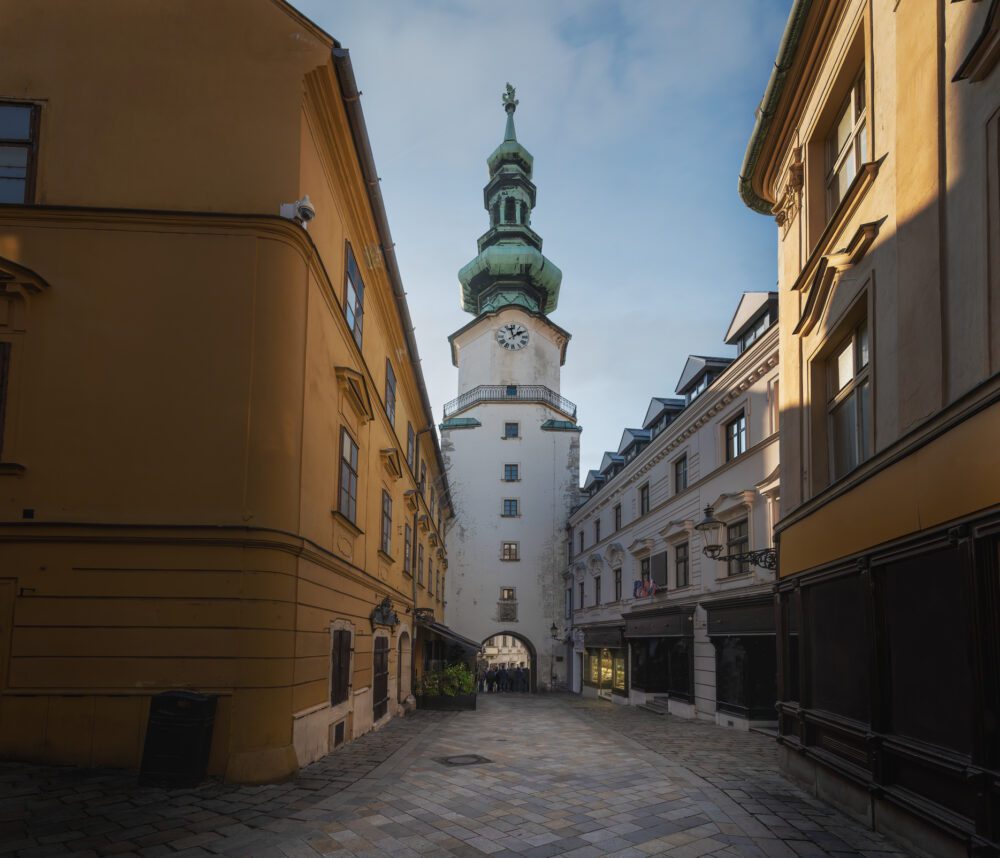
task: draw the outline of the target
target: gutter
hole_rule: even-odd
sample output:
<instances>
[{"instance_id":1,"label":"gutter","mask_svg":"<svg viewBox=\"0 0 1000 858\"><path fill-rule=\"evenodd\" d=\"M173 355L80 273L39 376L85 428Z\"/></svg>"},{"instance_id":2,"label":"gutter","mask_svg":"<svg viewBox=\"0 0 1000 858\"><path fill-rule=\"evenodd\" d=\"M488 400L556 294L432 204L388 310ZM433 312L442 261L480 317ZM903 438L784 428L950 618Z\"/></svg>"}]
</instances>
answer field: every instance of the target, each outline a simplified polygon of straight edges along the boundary
<instances>
[{"instance_id":1,"label":"gutter","mask_svg":"<svg viewBox=\"0 0 1000 858\"><path fill-rule=\"evenodd\" d=\"M738 186L739 194L745 205L755 212L771 215L774 204L759 195L753 187L752 181L758 166L758 159L771 127L780 100L784 92L785 81L795 57L806 19L815 0L794 0L778 50L777 56L761 102L756 112L756 119L741 167Z\"/></svg>"},{"instance_id":2,"label":"gutter","mask_svg":"<svg viewBox=\"0 0 1000 858\"><path fill-rule=\"evenodd\" d=\"M349 122L362 173L379 236L382 253L391 286L402 321L409 357L416 370L416 379L428 426L433 427L435 423L431 405L420 365L420 359L412 321L406 300L381 191L365 121L360 103L360 96L348 50L337 45L330 51L341 91L342 100ZM436 434L432 434L435 452L450 516L454 514L443 458Z\"/></svg>"}]
</instances>

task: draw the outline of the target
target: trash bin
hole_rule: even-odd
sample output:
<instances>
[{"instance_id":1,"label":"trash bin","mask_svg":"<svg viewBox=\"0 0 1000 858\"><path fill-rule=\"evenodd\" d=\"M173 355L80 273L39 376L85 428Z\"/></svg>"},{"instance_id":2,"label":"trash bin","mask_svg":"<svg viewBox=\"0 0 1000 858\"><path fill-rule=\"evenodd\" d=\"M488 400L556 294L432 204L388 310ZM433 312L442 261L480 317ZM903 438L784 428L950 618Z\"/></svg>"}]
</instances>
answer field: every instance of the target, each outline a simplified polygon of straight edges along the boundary
<instances>
[{"instance_id":1,"label":"trash bin","mask_svg":"<svg viewBox=\"0 0 1000 858\"><path fill-rule=\"evenodd\" d=\"M177 690L160 693L152 697L140 771L140 782L168 786L194 786L205 777L211 745L217 698L189 691Z\"/></svg>"}]
</instances>

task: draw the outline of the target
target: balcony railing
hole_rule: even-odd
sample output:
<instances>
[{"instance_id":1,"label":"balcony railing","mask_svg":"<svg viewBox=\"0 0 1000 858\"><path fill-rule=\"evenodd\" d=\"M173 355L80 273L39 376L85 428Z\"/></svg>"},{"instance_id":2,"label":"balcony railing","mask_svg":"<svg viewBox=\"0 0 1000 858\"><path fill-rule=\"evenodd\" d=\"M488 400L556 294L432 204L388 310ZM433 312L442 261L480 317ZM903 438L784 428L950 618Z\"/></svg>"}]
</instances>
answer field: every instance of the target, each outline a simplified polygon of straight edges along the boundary
<instances>
[{"instance_id":1,"label":"balcony railing","mask_svg":"<svg viewBox=\"0 0 1000 858\"><path fill-rule=\"evenodd\" d=\"M480 385L464 393L444 406L444 419L449 418L477 404L487 402L537 402L546 404L575 420L576 414L576 405L549 388L541 385Z\"/></svg>"}]
</instances>

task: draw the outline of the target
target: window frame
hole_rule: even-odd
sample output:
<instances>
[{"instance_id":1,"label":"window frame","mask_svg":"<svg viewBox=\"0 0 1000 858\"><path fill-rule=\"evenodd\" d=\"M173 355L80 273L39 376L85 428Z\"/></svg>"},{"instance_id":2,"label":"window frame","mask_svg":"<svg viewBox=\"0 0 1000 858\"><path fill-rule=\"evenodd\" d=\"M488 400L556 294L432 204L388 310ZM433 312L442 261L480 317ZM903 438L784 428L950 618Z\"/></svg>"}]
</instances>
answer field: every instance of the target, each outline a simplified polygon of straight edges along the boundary
<instances>
[{"instance_id":1,"label":"window frame","mask_svg":"<svg viewBox=\"0 0 1000 858\"><path fill-rule=\"evenodd\" d=\"M829 483L833 484L848 475L872 456L874 425L872 412L873 388L871 333L867 316L854 322L848 334L836 340L837 345L830 351L825 361L826 400L825 411ZM854 438L853 463L842 472L838 472L836 464L837 436L835 415L850 399L854 399ZM849 347L851 354L852 374L847 383L839 387L838 359ZM860 364L861 342L860 333L863 329L866 354L865 364ZM865 418L864 396L862 392L867 387L867 422Z\"/></svg>"},{"instance_id":2,"label":"window frame","mask_svg":"<svg viewBox=\"0 0 1000 858\"><path fill-rule=\"evenodd\" d=\"M417 547L417 584L423 587L424 585L424 545L418 542Z\"/></svg>"},{"instance_id":3,"label":"window frame","mask_svg":"<svg viewBox=\"0 0 1000 858\"><path fill-rule=\"evenodd\" d=\"M647 556L640 559L640 579L644 584L651 580L651 556Z\"/></svg>"},{"instance_id":4,"label":"window frame","mask_svg":"<svg viewBox=\"0 0 1000 858\"><path fill-rule=\"evenodd\" d=\"M850 158L854 158L854 173L844 187L845 193L860 172L867 158L868 95L866 89L866 72L863 62L858 72L852 76L850 88L837 109L823 138L824 164L824 190L826 223L832 219L844 198L840 191L838 177ZM848 113L853 113L853 120L843 147L835 151L837 131L840 125L840 118ZM862 105L860 111L857 106L860 94Z\"/></svg>"},{"instance_id":5,"label":"window frame","mask_svg":"<svg viewBox=\"0 0 1000 858\"><path fill-rule=\"evenodd\" d=\"M520 422L510 421L504 421L504 430L503 439L506 440L518 439L521 437L520 432ZM509 434L510 427L514 427L514 434Z\"/></svg>"},{"instance_id":6,"label":"window frame","mask_svg":"<svg viewBox=\"0 0 1000 858\"><path fill-rule=\"evenodd\" d=\"M405 522L404 527L403 572L412 576L412 548L411 541L413 532L409 522Z\"/></svg>"},{"instance_id":7,"label":"window frame","mask_svg":"<svg viewBox=\"0 0 1000 858\"><path fill-rule=\"evenodd\" d=\"M363 342L364 308L364 294L365 288L363 278L351 245L349 241L345 241L346 250L345 255L345 266L343 302L344 315L357 347L361 350ZM351 276L352 268L356 272L360 290ZM356 297L353 305L349 302L352 291Z\"/></svg>"},{"instance_id":8,"label":"window frame","mask_svg":"<svg viewBox=\"0 0 1000 858\"><path fill-rule=\"evenodd\" d=\"M386 556L391 556L392 518L392 498L389 492L383 488L382 492L381 515L380 542L380 549Z\"/></svg>"},{"instance_id":9,"label":"window frame","mask_svg":"<svg viewBox=\"0 0 1000 858\"><path fill-rule=\"evenodd\" d=\"M29 135L27 139L17 138L0 138L0 148L21 149L26 152L24 169L25 173L23 199L19 202L0 202L0 205L32 205L36 203L39 139L41 107L38 103L13 99L1 99L0 107L7 106L29 109Z\"/></svg>"},{"instance_id":10,"label":"window frame","mask_svg":"<svg viewBox=\"0 0 1000 858\"><path fill-rule=\"evenodd\" d=\"M614 583L615 602L621 602L623 593L622 588L622 570L620 567L613 569Z\"/></svg>"},{"instance_id":11,"label":"window frame","mask_svg":"<svg viewBox=\"0 0 1000 858\"><path fill-rule=\"evenodd\" d=\"M726 523L726 549L726 555L750 553L750 540L749 517L745 516ZM731 578L751 573L751 565L749 560L728 560L727 565L727 577ZM738 535L734 539L733 530L743 527L745 533Z\"/></svg>"},{"instance_id":12,"label":"window frame","mask_svg":"<svg viewBox=\"0 0 1000 858\"><path fill-rule=\"evenodd\" d=\"M407 437L406 460L411 472L414 470L415 436L415 434L412 423L408 421L407 424Z\"/></svg>"},{"instance_id":13,"label":"window frame","mask_svg":"<svg viewBox=\"0 0 1000 858\"><path fill-rule=\"evenodd\" d=\"M594 606L596 607L601 605L601 575L594 575Z\"/></svg>"},{"instance_id":14,"label":"window frame","mask_svg":"<svg viewBox=\"0 0 1000 858\"><path fill-rule=\"evenodd\" d=\"M353 671L354 637L352 629L331 627L330 631L331 635L330 640L329 706L335 707L347 702L350 698ZM344 647L343 643L344 637L340 637L338 646L338 636L346 636L346 642L347 664L343 664ZM347 679L342 688L338 687L343 679Z\"/></svg>"},{"instance_id":15,"label":"window frame","mask_svg":"<svg viewBox=\"0 0 1000 858\"><path fill-rule=\"evenodd\" d=\"M397 380L390 359L386 357L385 365L386 369L385 386L384 403L387 416L391 425L394 427L395 423L396 402L397 390Z\"/></svg>"},{"instance_id":16,"label":"window frame","mask_svg":"<svg viewBox=\"0 0 1000 858\"><path fill-rule=\"evenodd\" d=\"M596 517L594 521L594 540L596 546L601 540L601 521L600 517Z\"/></svg>"},{"instance_id":17,"label":"window frame","mask_svg":"<svg viewBox=\"0 0 1000 858\"><path fill-rule=\"evenodd\" d=\"M519 551L519 541L502 541L501 546L501 561L506 562L517 562L520 560Z\"/></svg>"},{"instance_id":18,"label":"window frame","mask_svg":"<svg viewBox=\"0 0 1000 858\"><path fill-rule=\"evenodd\" d=\"M674 494L677 494L688 489L688 458L686 452L675 459L673 463ZM683 475L683 480L680 479Z\"/></svg>"},{"instance_id":19,"label":"window frame","mask_svg":"<svg viewBox=\"0 0 1000 858\"><path fill-rule=\"evenodd\" d=\"M338 512L351 523L357 526L357 511L359 447L346 427L342 425L338 495ZM347 496L347 510L345 510L345 467L348 475ZM351 458L345 458L345 448L350 450Z\"/></svg>"},{"instance_id":20,"label":"window frame","mask_svg":"<svg viewBox=\"0 0 1000 858\"><path fill-rule=\"evenodd\" d=\"M690 586L690 545L688 540L674 545L675 589L680 589ZM683 584L681 581L681 571L682 567L684 571ZM682 549L684 555L682 560L681 553Z\"/></svg>"},{"instance_id":21,"label":"window frame","mask_svg":"<svg viewBox=\"0 0 1000 858\"><path fill-rule=\"evenodd\" d=\"M622 505L619 503L614 506L614 531L617 532L621 530L622 524Z\"/></svg>"},{"instance_id":22,"label":"window frame","mask_svg":"<svg viewBox=\"0 0 1000 858\"><path fill-rule=\"evenodd\" d=\"M501 481L506 482L520 482L520 470L519 463L504 463L502 474ZM509 475L513 472L513 476Z\"/></svg>"},{"instance_id":23,"label":"window frame","mask_svg":"<svg viewBox=\"0 0 1000 858\"><path fill-rule=\"evenodd\" d=\"M515 518L520 517L520 511L519 498L512 498L506 497L502 499L501 512L501 517L506 518Z\"/></svg>"},{"instance_id":24,"label":"window frame","mask_svg":"<svg viewBox=\"0 0 1000 858\"><path fill-rule=\"evenodd\" d=\"M579 608L583 609L585 605L585 581L581 579L578 583L579 593Z\"/></svg>"},{"instance_id":25,"label":"window frame","mask_svg":"<svg viewBox=\"0 0 1000 858\"><path fill-rule=\"evenodd\" d=\"M742 408L724 423L724 431L725 459L727 463L733 461L746 453L749 446L748 441L748 433L746 409ZM735 434L731 430L739 424L739 428Z\"/></svg>"},{"instance_id":26,"label":"window frame","mask_svg":"<svg viewBox=\"0 0 1000 858\"><path fill-rule=\"evenodd\" d=\"M638 487L639 513L640 517L649 513L650 509L650 484L647 480L647 482Z\"/></svg>"}]
</instances>

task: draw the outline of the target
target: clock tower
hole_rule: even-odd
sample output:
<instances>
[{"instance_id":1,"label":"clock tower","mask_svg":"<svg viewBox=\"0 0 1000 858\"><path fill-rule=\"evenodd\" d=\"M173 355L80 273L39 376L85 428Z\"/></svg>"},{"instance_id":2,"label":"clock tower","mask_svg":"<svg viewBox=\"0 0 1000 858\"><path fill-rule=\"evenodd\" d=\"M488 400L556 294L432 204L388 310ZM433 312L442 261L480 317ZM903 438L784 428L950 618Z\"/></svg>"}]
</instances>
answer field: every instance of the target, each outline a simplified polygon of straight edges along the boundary
<instances>
[{"instance_id":1,"label":"clock tower","mask_svg":"<svg viewBox=\"0 0 1000 858\"><path fill-rule=\"evenodd\" d=\"M570 335L548 317L557 307L562 272L542 254L542 238L531 228L531 214L536 202L532 156L516 139L514 115L518 102L509 83L502 99L507 116L504 140L488 158L489 178L483 192L490 227L478 240L478 255L458 272L463 308L475 318L449 337L453 361L459 370L458 397L446 405L440 429L453 506L458 516L447 535L449 564L446 580L446 623L458 632L484 643L501 634L522 644L532 689L563 685L566 679L566 629L563 573L566 567L565 525L579 487L579 432L575 405L560 394L560 372Z\"/></svg>"}]
</instances>

